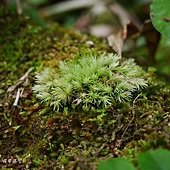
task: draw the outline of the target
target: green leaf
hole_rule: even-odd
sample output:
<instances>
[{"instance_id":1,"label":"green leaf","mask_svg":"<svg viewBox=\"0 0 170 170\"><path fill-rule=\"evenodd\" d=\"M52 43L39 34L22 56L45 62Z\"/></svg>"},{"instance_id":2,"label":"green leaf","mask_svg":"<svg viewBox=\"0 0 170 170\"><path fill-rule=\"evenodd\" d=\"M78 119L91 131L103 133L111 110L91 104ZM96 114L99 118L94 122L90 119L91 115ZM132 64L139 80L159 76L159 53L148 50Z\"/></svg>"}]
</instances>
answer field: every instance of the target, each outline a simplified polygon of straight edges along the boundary
<instances>
[{"instance_id":1,"label":"green leaf","mask_svg":"<svg viewBox=\"0 0 170 170\"><path fill-rule=\"evenodd\" d=\"M117 158L119 159L110 160L102 161L99 165L97 169L98 170L135 170L134 166L127 160L126 160L122 158Z\"/></svg>"},{"instance_id":2,"label":"green leaf","mask_svg":"<svg viewBox=\"0 0 170 170\"><path fill-rule=\"evenodd\" d=\"M170 170L170 151L162 149L157 149L159 150L152 150L147 152L140 155L138 160L139 164L140 170Z\"/></svg>"},{"instance_id":3,"label":"green leaf","mask_svg":"<svg viewBox=\"0 0 170 170\"><path fill-rule=\"evenodd\" d=\"M153 0L151 6L151 16L152 22L155 28L161 33L165 36L166 36L170 37L170 1L168 0Z\"/></svg>"}]
</instances>

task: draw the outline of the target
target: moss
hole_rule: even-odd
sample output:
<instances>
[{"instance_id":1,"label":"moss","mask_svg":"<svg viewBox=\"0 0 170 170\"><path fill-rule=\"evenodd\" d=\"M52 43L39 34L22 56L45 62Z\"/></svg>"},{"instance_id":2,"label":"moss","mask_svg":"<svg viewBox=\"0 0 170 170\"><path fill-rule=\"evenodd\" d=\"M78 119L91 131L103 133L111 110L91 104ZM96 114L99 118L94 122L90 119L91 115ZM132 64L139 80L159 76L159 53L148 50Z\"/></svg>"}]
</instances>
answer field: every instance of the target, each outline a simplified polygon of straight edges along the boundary
<instances>
[{"instance_id":1,"label":"moss","mask_svg":"<svg viewBox=\"0 0 170 170\"><path fill-rule=\"evenodd\" d=\"M127 103L135 98L147 85L146 81L143 77L144 73L141 67L137 66L132 59L121 61L120 57L111 53L99 53L89 50L78 53L71 61L67 62L60 62L57 71L56 69L46 68L41 72L36 74L36 84L33 88L33 90L41 101L59 111L67 109L72 110L78 110L102 112L106 112L110 108L112 108L119 103Z\"/></svg>"},{"instance_id":2,"label":"moss","mask_svg":"<svg viewBox=\"0 0 170 170\"><path fill-rule=\"evenodd\" d=\"M72 30L63 29L57 25L51 25L45 28L40 28L31 23L28 19L13 15L8 14L0 17L1 32L0 33L1 41L0 52L0 94L0 123L0 146L1 160L6 159L15 159L19 161L6 164L0 161L1 168L8 168L19 169L27 167L31 169L60 169L64 166L64 169L93 169L100 159L111 158L121 156L134 158L139 152L153 148L163 147L170 148L170 128L169 123L170 97L170 90L165 84L158 80L150 72L145 75L148 79L148 87L142 96L128 104L119 105L109 110L109 114L104 115L100 117L96 114L88 114L82 111L76 112L65 110L64 114L54 111L50 108L45 106L38 101L33 94L31 88L35 84L34 80L35 72L42 70L45 66L52 67L56 67L61 60L67 60L82 49L93 48L99 51L108 51L110 50L105 43L93 37L81 34ZM23 88L23 92L19 99L17 106L13 106L19 88ZM32 66L34 68L23 81L19 80ZM7 17L6 21L3 17ZM88 43L89 41L94 43Z\"/></svg>"}]
</instances>

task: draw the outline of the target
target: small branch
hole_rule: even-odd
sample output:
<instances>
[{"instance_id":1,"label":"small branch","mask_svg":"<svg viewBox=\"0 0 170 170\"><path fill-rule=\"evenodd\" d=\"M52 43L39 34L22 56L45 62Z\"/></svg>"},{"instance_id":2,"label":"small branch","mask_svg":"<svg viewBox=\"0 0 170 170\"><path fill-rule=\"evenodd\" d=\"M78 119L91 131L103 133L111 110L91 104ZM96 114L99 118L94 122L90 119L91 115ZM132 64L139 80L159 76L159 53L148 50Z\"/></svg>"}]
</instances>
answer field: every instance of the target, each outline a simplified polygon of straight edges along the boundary
<instances>
[{"instance_id":1,"label":"small branch","mask_svg":"<svg viewBox=\"0 0 170 170\"><path fill-rule=\"evenodd\" d=\"M7 90L7 92L12 92L13 91L20 85L25 81L29 74L33 69L33 67L31 67L19 80L15 85L10 86Z\"/></svg>"},{"instance_id":2,"label":"small branch","mask_svg":"<svg viewBox=\"0 0 170 170\"><path fill-rule=\"evenodd\" d=\"M123 133L119 142L119 146L120 146L125 135L125 134L127 131L130 125L134 120L135 116L135 107L136 101L139 97L140 95L139 93L133 101L132 108L132 119L131 119L123 132Z\"/></svg>"},{"instance_id":3,"label":"small branch","mask_svg":"<svg viewBox=\"0 0 170 170\"><path fill-rule=\"evenodd\" d=\"M19 99L22 94L24 90L24 88L19 88L17 92L15 100L13 106L17 106L19 101Z\"/></svg>"},{"instance_id":4,"label":"small branch","mask_svg":"<svg viewBox=\"0 0 170 170\"><path fill-rule=\"evenodd\" d=\"M18 80L23 81L27 78L29 74L33 69L33 67L32 67Z\"/></svg>"}]
</instances>

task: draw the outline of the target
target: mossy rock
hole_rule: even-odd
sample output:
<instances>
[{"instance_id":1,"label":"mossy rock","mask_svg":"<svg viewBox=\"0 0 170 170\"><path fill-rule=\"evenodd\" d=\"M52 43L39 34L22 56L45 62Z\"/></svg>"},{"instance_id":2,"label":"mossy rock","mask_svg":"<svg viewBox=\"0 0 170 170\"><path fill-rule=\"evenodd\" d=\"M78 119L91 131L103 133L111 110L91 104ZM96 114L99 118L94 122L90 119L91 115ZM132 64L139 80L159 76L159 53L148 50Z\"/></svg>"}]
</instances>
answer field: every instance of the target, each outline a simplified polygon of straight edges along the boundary
<instances>
[{"instance_id":1,"label":"mossy rock","mask_svg":"<svg viewBox=\"0 0 170 170\"><path fill-rule=\"evenodd\" d=\"M55 24L52 24L44 28L40 28L24 17L10 14L5 14L0 17L0 24L1 28L0 37L0 102L0 111L1 115L0 120L0 166L4 168L23 169L21 168L38 169L95 169L98 160L122 156L134 159L139 152L158 147L170 148L170 127L169 123L170 97L170 89L162 82L156 79L152 73L147 72L145 76L148 80L148 86L140 97L127 104L118 104L114 109L110 109L107 114L101 116L97 114L89 114L83 111L66 111L62 113L55 111L51 108L46 106L36 99L32 92L32 88L35 83L35 73L45 67L57 67L60 60L68 60L80 51L93 48L95 51L107 52L111 51L105 42L90 36L83 35L73 30L63 28ZM18 92L22 93L17 102L16 97Z\"/></svg>"}]
</instances>

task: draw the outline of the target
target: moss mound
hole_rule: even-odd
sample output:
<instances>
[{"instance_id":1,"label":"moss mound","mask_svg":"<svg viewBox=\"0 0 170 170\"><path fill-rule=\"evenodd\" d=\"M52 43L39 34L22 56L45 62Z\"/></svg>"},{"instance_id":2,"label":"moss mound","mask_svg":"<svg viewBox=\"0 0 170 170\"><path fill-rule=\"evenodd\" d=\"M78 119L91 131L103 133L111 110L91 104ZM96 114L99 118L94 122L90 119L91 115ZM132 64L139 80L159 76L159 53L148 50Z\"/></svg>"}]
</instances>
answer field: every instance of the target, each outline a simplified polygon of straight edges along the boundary
<instances>
[{"instance_id":1,"label":"moss mound","mask_svg":"<svg viewBox=\"0 0 170 170\"><path fill-rule=\"evenodd\" d=\"M99 53L91 51L82 52L78 54L71 61L65 62L60 62L57 70L55 69L47 68L41 72L36 75L36 84L33 88L34 92L38 95L35 95L43 102L51 106L59 111L66 109L73 110L94 111L99 112L102 110L103 112L110 108L112 108L119 103L126 103L132 100L135 93L137 94L141 92L141 90L147 86L146 80L144 78L144 72L141 67L137 66L132 59L121 61L121 57L117 55L110 53Z\"/></svg>"},{"instance_id":2,"label":"moss mound","mask_svg":"<svg viewBox=\"0 0 170 170\"><path fill-rule=\"evenodd\" d=\"M51 25L45 28L40 28L36 26L27 19L13 15L7 14L0 17L0 24L1 28L0 37L0 95L0 145L0 167L18 169L26 168L33 169L95 169L97 163L102 159L117 157L121 156L125 157L129 157L134 160L136 155L140 152L146 150L159 147L170 148L170 127L169 123L170 97L170 90L165 84L159 81L150 73L145 73L148 80L148 86L142 95L137 96L130 103L118 104L107 112L110 114L105 114L101 116L97 114L88 114L82 111L66 111L62 113L53 110L40 103L32 92L32 88L35 83L34 81L35 73L45 67L57 67L60 60L68 60L75 54L88 48L93 48L94 50L106 52L110 50L106 44L95 38L81 34L72 30L67 30L62 28L57 25Z\"/></svg>"}]
</instances>

